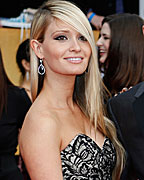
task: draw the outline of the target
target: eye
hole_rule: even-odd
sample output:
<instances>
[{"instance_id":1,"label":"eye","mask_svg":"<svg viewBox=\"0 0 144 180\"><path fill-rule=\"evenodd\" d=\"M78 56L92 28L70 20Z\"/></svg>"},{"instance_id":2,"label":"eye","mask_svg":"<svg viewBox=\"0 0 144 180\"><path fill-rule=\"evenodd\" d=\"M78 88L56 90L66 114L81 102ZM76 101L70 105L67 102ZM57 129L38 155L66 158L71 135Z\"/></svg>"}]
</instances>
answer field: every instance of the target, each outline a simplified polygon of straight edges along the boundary
<instances>
[{"instance_id":1,"label":"eye","mask_svg":"<svg viewBox=\"0 0 144 180\"><path fill-rule=\"evenodd\" d=\"M67 37L63 35L61 35L54 38L56 40L67 40Z\"/></svg>"},{"instance_id":2,"label":"eye","mask_svg":"<svg viewBox=\"0 0 144 180\"><path fill-rule=\"evenodd\" d=\"M82 41L87 41L87 40L84 36L80 36L79 39Z\"/></svg>"},{"instance_id":3,"label":"eye","mask_svg":"<svg viewBox=\"0 0 144 180\"><path fill-rule=\"evenodd\" d=\"M110 39L110 37L104 36L105 41L106 40Z\"/></svg>"}]
</instances>

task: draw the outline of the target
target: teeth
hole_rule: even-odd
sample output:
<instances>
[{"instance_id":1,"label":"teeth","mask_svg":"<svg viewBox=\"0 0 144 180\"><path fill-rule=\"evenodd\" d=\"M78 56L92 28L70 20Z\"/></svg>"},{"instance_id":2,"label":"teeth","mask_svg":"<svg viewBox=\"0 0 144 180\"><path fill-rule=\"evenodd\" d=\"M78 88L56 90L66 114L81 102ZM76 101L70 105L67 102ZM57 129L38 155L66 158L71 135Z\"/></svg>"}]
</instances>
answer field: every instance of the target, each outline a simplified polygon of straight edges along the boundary
<instances>
[{"instance_id":1,"label":"teeth","mask_svg":"<svg viewBox=\"0 0 144 180\"><path fill-rule=\"evenodd\" d=\"M83 58L67 58L67 60L72 61L79 61Z\"/></svg>"},{"instance_id":2,"label":"teeth","mask_svg":"<svg viewBox=\"0 0 144 180\"><path fill-rule=\"evenodd\" d=\"M106 52L104 50L100 50L100 52Z\"/></svg>"}]
</instances>

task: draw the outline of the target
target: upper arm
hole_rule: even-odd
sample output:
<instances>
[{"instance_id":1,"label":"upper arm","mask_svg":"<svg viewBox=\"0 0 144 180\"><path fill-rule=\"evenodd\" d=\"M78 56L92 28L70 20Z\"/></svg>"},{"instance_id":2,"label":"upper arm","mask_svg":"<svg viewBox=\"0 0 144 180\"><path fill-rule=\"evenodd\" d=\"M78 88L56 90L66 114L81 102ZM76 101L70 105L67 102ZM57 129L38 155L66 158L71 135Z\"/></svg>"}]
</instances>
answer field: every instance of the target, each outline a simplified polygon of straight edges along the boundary
<instances>
[{"instance_id":1,"label":"upper arm","mask_svg":"<svg viewBox=\"0 0 144 180\"><path fill-rule=\"evenodd\" d=\"M62 180L61 158L60 155L60 137L59 130L55 121L46 119L44 118L27 116L25 120L24 125L21 131L20 136L20 147L21 153L27 168L28 172L29 173L32 180ZM36 118L35 120L32 118Z\"/></svg>"}]
</instances>

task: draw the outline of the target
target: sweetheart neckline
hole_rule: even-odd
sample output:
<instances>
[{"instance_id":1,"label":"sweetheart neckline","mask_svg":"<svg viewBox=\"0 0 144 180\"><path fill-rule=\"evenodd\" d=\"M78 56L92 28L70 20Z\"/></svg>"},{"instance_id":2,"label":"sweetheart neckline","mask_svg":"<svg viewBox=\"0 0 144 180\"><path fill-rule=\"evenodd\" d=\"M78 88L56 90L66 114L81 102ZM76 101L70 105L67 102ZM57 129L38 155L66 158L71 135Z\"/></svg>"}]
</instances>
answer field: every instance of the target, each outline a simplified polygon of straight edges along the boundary
<instances>
[{"instance_id":1,"label":"sweetheart neckline","mask_svg":"<svg viewBox=\"0 0 144 180\"><path fill-rule=\"evenodd\" d=\"M101 151L103 151L104 146L107 138L105 135L104 140L102 147L101 147L89 136L85 134L81 133L78 134L74 136L74 137L69 143L62 151L61 149L61 152L65 151L71 144L73 141L76 141L74 140L80 136L84 136L91 140L100 150Z\"/></svg>"}]
</instances>

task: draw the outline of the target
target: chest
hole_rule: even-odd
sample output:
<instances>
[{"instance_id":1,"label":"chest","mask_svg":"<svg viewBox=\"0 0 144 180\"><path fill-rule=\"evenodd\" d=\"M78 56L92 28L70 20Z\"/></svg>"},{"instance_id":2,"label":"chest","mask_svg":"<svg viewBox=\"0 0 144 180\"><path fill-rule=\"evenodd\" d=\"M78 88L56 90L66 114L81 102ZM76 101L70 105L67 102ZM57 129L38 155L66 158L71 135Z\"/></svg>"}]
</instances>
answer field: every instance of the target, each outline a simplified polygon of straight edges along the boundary
<instances>
[{"instance_id":1,"label":"chest","mask_svg":"<svg viewBox=\"0 0 144 180\"><path fill-rule=\"evenodd\" d=\"M115 150L110 140L106 137L103 147L101 148L89 137L83 134L78 134L80 135L75 136L73 140L70 143L61 153L62 167L64 179L87 179L85 180L92 179L104 179L111 180L112 178L112 172L115 165L116 159L116 155Z\"/></svg>"}]
</instances>

